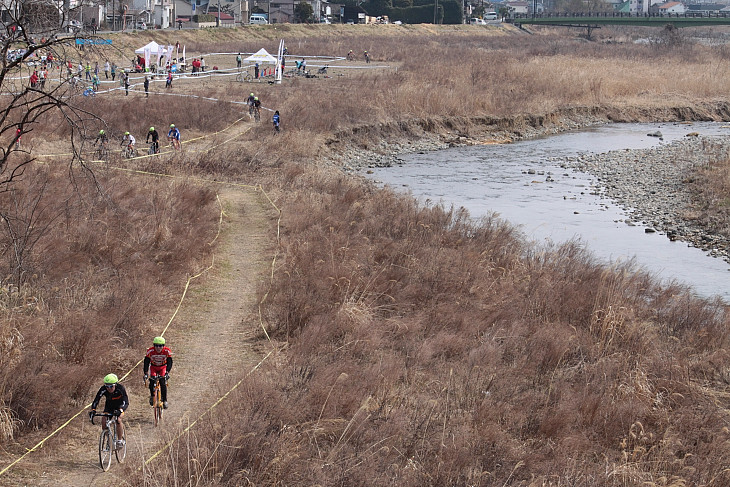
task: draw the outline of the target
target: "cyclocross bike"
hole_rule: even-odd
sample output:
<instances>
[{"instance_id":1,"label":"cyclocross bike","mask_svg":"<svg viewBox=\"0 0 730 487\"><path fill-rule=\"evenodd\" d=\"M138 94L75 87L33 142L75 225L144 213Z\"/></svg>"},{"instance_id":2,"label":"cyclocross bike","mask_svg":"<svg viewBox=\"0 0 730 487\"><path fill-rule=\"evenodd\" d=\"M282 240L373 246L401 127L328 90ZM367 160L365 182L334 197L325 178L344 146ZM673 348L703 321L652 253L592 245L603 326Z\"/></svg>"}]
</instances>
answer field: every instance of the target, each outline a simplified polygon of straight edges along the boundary
<instances>
[{"instance_id":1,"label":"cyclocross bike","mask_svg":"<svg viewBox=\"0 0 730 487\"><path fill-rule=\"evenodd\" d=\"M148 152L149 155L153 155L159 153L159 143L157 142L152 142L149 147Z\"/></svg>"},{"instance_id":2,"label":"cyclocross bike","mask_svg":"<svg viewBox=\"0 0 730 487\"><path fill-rule=\"evenodd\" d=\"M161 396L161 389L160 380L167 380L163 378L165 377L155 375L148 378L153 385L153 392L152 396L153 400L153 405L152 403L154 418L154 426L157 427L159 423L162 419L164 406Z\"/></svg>"},{"instance_id":3,"label":"cyclocross bike","mask_svg":"<svg viewBox=\"0 0 730 487\"><path fill-rule=\"evenodd\" d=\"M121 155L125 158L132 158L136 157L136 149L131 145L127 145L123 150Z\"/></svg>"},{"instance_id":4,"label":"cyclocross bike","mask_svg":"<svg viewBox=\"0 0 730 487\"><path fill-rule=\"evenodd\" d=\"M240 71L236 76L236 81L241 82L248 82L252 81L253 78L251 74L247 71Z\"/></svg>"},{"instance_id":5,"label":"cyclocross bike","mask_svg":"<svg viewBox=\"0 0 730 487\"><path fill-rule=\"evenodd\" d=\"M96 157L100 160L106 160L108 156L108 150L105 143L100 143L99 147L98 148L95 153Z\"/></svg>"},{"instance_id":6,"label":"cyclocross bike","mask_svg":"<svg viewBox=\"0 0 730 487\"><path fill-rule=\"evenodd\" d=\"M125 459L127 446L126 443L126 434L123 429L122 439L122 445L117 447L117 442L121 439L117 437L116 426L116 422L117 416L110 413L91 413L90 416L91 423L94 424L94 417L100 416L105 418L107 428L102 430L99 440L99 459L101 468L106 471L110 468L111 464L112 454L114 454L118 463L123 463Z\"/></svg>"}]
</instances>

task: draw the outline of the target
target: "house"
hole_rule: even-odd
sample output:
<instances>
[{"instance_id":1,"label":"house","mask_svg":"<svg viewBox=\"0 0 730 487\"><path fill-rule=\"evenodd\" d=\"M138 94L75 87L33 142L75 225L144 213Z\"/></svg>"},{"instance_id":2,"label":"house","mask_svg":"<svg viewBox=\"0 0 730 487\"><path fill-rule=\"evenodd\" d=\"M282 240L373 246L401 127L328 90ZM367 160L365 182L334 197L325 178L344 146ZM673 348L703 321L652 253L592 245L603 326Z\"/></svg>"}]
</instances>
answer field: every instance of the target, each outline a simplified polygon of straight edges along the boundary
<instances>
[{"instance_id":1,"label":"house","mask_svg":"<svg viewBox=\"0 0 730 487\"><path fill-rule=\"evenodd\" d=\"M174 4L175 21L180 20L184 23L190 21L194 15L205 14L210 14L217 18L218 7L220 4L221 15L220 19L223 26L247 23L249 16L249 6L247 1L233 0L210 0L171 0Z\"/></svg>"},{"instance_id":2,"label":"house","mask_svg":"<svg viewBox=\"0 0 730 487\"><path fill-rule=\"evenodd\" d=\"M504 7L508 8L511 13L518 14L526 14L530 13L530 5L528 2L521 0L514 1L507 1L500 4Z\"/></svg>"},{"instance_id":3,"label":"house","mask_svg":"<svg viewBox=\"0 0 730 487\"><path fill-rule=\"evenodd\" d=\"M700 15L717 14L721 10L727 6L723 4L691 4L686 6L686 13L692 14L692 13Z\"/></svg>"},{"instance_id":4,"label":"house","mask_svg":"<svg viewBox=\"0 0 730 487\"><path fill-rule=\"evenodd\" d=\"M665 3L657 5L652 6L652 12L655 11L662 15L681 14L685 13L685 6L681 2L675 1L670 1Z\"/></svg>"}]
</instances>

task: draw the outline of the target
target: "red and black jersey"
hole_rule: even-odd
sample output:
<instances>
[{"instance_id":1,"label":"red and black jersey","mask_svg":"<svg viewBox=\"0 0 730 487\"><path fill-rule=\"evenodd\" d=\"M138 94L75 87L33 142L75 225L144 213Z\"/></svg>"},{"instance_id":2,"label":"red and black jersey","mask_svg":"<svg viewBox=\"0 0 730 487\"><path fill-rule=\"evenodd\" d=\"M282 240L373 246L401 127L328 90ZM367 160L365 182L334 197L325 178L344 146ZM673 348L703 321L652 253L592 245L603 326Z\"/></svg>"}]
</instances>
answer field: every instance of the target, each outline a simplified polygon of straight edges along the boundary
<instances>
[{"instance_id":1,"label":"red and black jersey","mask_svg":"<svg viewBox=\"0 0 730 487\"><path fill-rule=\"evenodd\" d=\"M147 374L150 366L157 367L161 367L166 366L166 370L168 374L172 367L172 351L165 345L160 351L156 351L154 346L148 349L145 356L143 368L145 374Z\"/></svg>"}]
</instances>

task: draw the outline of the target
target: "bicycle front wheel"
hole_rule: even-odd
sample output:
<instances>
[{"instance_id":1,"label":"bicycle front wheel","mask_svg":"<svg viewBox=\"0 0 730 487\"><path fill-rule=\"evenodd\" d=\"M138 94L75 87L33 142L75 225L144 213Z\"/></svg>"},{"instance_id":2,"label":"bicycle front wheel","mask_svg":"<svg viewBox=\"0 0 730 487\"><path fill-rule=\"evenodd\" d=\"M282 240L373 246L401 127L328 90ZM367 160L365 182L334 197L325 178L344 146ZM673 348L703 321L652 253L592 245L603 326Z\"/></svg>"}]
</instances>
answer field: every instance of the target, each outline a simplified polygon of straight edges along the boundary
<instances>
[{"instance_id":1,"label":"bicycle front wheel","mask_svg":"<svg viewBox=\"0 0 730 487\"><path fill-rule=\"evenodd\" d=\"M162 419L162 415L163 405L161 399L161 392L159 383L155 390L153 406L154 418L154 426L157 427L159 423Z\"/></svg>"},{"instance_id":2,"label":"bicycle front wheel","mask_svg":"<svg viewBox=\"0 0 730 487\"><path fill-rule=\"evenodd\" d=\"M99 457L100 465L103 471L106 471L110 468L112 455L112 436L109 430L103 430L100 436L99 445Z\"/></svg>"},{"instance_id":3,"label":"bicycle front wheel","mask_svg":"<svg viewBox=\"0 0 730 487\"><path fill-rule=\"evenodd\" d=\"M123 463L126 457L127 446L126 439L126 433L123 429L123 433L121 439L122 441L123 439L123 443L122 447L118 448L115 449L115 455L118 462L119 463Z\"/></svg>"}]
</instances>

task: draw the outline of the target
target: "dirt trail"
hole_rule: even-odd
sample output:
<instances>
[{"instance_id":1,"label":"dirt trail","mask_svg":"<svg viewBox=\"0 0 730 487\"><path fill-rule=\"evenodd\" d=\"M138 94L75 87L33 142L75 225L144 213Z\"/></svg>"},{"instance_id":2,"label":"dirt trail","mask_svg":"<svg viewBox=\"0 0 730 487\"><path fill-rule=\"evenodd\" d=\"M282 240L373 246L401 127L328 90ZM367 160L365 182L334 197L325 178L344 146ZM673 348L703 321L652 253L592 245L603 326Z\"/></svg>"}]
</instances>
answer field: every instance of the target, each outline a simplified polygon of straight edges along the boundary
<instances>
[{"instance_id":1,"label":"dirt trail","mask_svg":"<svg viewBox=\"0 0 730 487\"><path fill-rule=\"evenodd\" d=\"M181 309L165 336L174 354L174 363L168 397L170 405L163 420L163 428L154 429L147 391L143 384L141 366L124 381L130 396L130 406L126 420L128 444L127 460L123 466L114 462L106 474L99 469L97 444L99 427L90 425L85 415L76 419L53 440L53 447L31 454L0 481L1 485L84 486L124 485L125 472L142 467L143 461L157 451L163 439L179 425L185 426L195 419L219 397L219 391L232 385L261 360L261 355L254 351L254 336L258 331L255 290L266 276L271 244L267 204L262 194L249 189L220 189L220 197L225 214L213 268L197 282L193 281ZM220 354L225 349L225 364Z\"/></svg>"}]
</instances>

